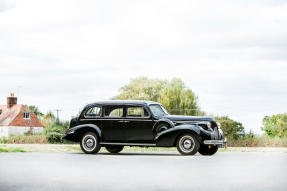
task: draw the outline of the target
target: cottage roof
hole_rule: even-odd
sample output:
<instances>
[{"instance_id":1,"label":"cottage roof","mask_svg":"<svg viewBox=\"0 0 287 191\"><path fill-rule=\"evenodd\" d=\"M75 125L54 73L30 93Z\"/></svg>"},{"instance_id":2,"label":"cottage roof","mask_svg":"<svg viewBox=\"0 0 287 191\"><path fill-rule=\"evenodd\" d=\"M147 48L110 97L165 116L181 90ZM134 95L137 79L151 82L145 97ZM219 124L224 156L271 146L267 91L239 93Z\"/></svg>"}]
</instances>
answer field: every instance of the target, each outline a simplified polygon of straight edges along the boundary
<instances>
[{"instance_id":1,"label":"cottage roof","mask_svg":"<svg viewBox=\"0 0 287 191\"><path fill-rule=\"evenodd\" d=\"M18 115L23 112L30 112L30 110L28 108L21 104L16 104L18 105L14 105L10 108L7 107L7 105L0 105L0 110L3 110L1 111L0 112L0 126L9 126Z\"/></svg>"}]
</instances>

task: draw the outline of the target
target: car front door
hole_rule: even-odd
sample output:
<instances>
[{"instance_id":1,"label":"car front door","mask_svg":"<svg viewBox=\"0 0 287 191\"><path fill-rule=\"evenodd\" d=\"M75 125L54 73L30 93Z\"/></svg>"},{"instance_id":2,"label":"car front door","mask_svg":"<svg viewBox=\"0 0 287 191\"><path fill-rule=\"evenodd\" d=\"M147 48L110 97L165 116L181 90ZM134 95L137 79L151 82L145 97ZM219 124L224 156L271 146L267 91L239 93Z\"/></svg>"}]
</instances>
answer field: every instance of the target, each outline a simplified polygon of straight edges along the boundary
<instances>
[{"instance_id":1,"label":"car front door","mask_svg":"<svg viewBox=\"0 0 287 191\"><path fill-rule=\"evenodd\" d=\"M154 138L153 135L152 130L154 123L154 122L151 115L144 106L140 105L127 105L126 108L126 118L124 123L123 123L125 131L125 135L126 139L128 142L141 143L152 143Z\"/></svg>"},{"instance_id":2,"label":"car front door","mask_svg":"<svg viewBox=\"0 0 287 191\"><path fill-rule=\"evenodd\" d=\"M125 140L125 134L124 119L125 121L124 114L124 106L114 105L107 105L103 107L102 129L103 133L104 141L117 142L124 142Z\"/></svg>"}]
</instances>

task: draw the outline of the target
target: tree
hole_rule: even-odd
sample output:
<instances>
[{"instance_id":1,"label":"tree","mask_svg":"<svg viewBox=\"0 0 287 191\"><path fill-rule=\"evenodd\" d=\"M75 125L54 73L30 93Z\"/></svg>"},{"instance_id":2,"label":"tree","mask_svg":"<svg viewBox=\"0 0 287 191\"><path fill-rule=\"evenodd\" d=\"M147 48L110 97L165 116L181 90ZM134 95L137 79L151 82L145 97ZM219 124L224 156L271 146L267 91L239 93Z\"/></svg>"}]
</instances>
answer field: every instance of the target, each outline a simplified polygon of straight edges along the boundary
<instances>
[{"instance_id":1,"label":"tree","mask_svg":"<svg viewBox=\"0 0 287 191\"><path fill-rule=\"evenodd\" d=\"M267 135L271 137L276 137L274 136L283 137L287 136L287 113L283 113L285 114L280 114L269 116L265 116L263 120L263 125L262 129L265 133Z\"/></svg>"},{"instance_id":2,"label":"tree","mask_svg":"<svg viewBox=\"0 0 287 191\"><path fill-rule=\"evenodd\" d=\"M192 90L187 88L182 80L177 78L174 78L167 84L161 92L160 96L158 101L164 105L172 114L191 115L197 115L197 111L199 111L199 107L197 102L198 98L197 97L192 91Z\"/></svg>"},{"instance_id":3,"label":"tree","mask_svg":"<svg viewBox=\"0 0 287 191\"><path fill-rule=\"evenodd\" d=\"M52 112L48 112L41 120L41 122L45 128L47 128L54 124L56 122L56 118Z\"/></svg>"},{"instance_id":4,"label":"tree","mask_svg":"<svg viewBox=\"0 0 287 191\"><path fill-rule=\"evenodd\" d=\"M27 106L30 111L31 112L35 113L35 114L38 118L42 118L44 115L39 109L37 106L31 105L26 105L25 104L26 108Z\"/></svg>"},{"instance_id":5,"label":"tree","mask_svg":"<svg viewBox=\"0 0 287 191\"><path fill-rule=\"evenodd\" d=\"M192 90L187 88L184 83L181 79L175 78L170 81L157 79L149 79L145 77L140 77L138 78L131 79L130 83L120 88L120 94L112 98L113 99L123 100L127 99L132 100L149 100L159 102L163 104L172 114L192 115L205 114L200 111L198 104L198 97L194 94Z\"/></svg>"},{"instance_id":6,"label":"tree","mask_svg":"<svg viewBox=\"0 0 287 191\"><path fill-rule=\"evenodd\" d=\"M160 95L162 89L166 86L167 82L168 81L156 79L149 79L145 77L139 77L137 78L131 79L129 84L124 86L120 88L120 94L112 98L112 99L117 100L146 100L157 101Z\"/></svg>"},{"instance_id":7,"label":"tree","mask_svg":"<svg viewBox=\"0 0 287 191\"><path fill-rule=\"evenodd\" d=\"M227 116L222 116L220 117L215 117L216 121L220 123L221 124L221 128L223 131L225 136L232 139L238 139L239 137L239 133L244 133L244 129L243 125L239 122L235 121L231 119Z\"/></svg>"}]
</instances>

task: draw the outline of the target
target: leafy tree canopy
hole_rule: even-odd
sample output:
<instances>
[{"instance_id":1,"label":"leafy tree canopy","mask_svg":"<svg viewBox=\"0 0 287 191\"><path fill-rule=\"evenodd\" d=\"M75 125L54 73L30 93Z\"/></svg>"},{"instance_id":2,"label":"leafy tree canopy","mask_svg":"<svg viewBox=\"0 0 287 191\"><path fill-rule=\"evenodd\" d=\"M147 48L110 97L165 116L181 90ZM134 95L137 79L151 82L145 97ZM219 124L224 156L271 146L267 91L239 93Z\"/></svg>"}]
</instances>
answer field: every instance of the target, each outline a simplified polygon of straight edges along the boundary
<instances>
[{"instance_id":1,"label":"leafy tree canopy","mask_svg":"<svg viewBox=\"0 0 287 191\"><path fill-rule=\"evenodd\" d=\"M283 137L287 137L287 113L283 113L285 114L280 114L269 116L265 116L263 120L263 125L262 129L265 133L267 135L271 137L276 137L274 136Z\"/></svg>"},{"instance_id":2,"label":"leafy tree canopy","mask_svg":"<svg viewBox=\"0 0 287 191\"><path fill-rule=\"evenodd\" d=\"M124 100L149 100L159 102L163 104L170 112L171 114L194 115L201 115L205 112L200 111L198 103L198 98L191 89L187 88L183 81L178 78L174 78L170 81L157 79L149 79L145 77L141 77L137 78L131 79L130 83L120 88L120 94L111 99Z\"/></svg>"},{"instance_id":3,"label":"leafy tree canopy","mask_svg":"<svg viewBox=\"0 0 287 191\"><path fill-rule=\"evenodd\" d=\"M56 122L56 118L52 112L48 112L48 114L47 112L45 116L44 114L44 116L41 120L41 122L45 128L47 128L54 124Z\"/></svg>"},{"instance_id":4,"label":"leafy tree canopy","mask_svg":"<svg viewBox=\"0 0 287 191\"><path fill-rule=\"evenodd\" d=\"M243 133L244 133L244 129L243 125L239 122L235 121L231 119L227 116L223 116L219 117L215 117L216 121L220 123L221 124L221 128L223 131L225 136L232 139L238 139L240 135L238 134Z\"/></svg>"},{"instance_id":5,"label":"leafy tree canopy","mask_svg":"<svg viewBox=\"0 0 287 191\"><path fill-rule=\"evenodd\" d=\"M194 94L192 90L187 88L182 80L177 78L175 78L166 84L166 85L162 90L159 97L158 102L162 103L172 114L185 115L197 115L199 110L198 99L196 95Z\"/></svg>"},{"instance_id":6,"label":"leafy tree canopy","mask_svg":"<svg viewBox=\"0 0 287 191\"><path fill-rule=\"evenodd\" d=\"M39 118L43 117L44 115L37 106L31 105L25 105L27 108L28 106L28 108L31 112L35 113L35 115Z\"/></svg>"},{"instance_id":7,"label":"leafy tree canopy","mask_svg":"<svg viewBox=\"0 0 287 191\"><path fill-rule=\"evenodd\" d=\"M145 77L139 77L130 80L130 83L120 88L120 94L112 98L112 99L117 100L147 100L156 101L159 99L161 91L166 85L168 82L165 80L153 79L149 79Z\"/></svg>"}]
</instances>

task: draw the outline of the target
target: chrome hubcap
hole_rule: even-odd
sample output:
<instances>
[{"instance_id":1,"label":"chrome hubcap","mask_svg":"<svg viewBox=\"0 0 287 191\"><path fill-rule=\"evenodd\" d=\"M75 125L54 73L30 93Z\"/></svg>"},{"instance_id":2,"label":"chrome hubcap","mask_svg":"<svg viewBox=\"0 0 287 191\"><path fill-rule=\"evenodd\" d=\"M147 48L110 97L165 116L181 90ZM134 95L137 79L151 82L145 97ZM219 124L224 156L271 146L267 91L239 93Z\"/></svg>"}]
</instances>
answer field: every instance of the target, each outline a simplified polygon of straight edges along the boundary
<instances>
[{"instance_id":1,"label":"chrome hubcap","mask_svg":"<svg viewBox=\"0 0 287 191\"><path fill-rule=\"evenodd\" d=\"M91 139L87 139L86 144L87 147L92 147L94 143L95 142Z\"/></svg>"},{"instance_id":2,"label":"chrome hubcap","mask_svg":"<svg viewBox=\"0 0 287 191\"><path fill-rule=\"evenodd\" d=\"M183 144L184 148L189 149L191 148L192 144L191 140L188 139L184 141Z\"/></svg>"},{"instance_id":3,"label":"chrome hubcap","mask_svg":"<svg viewBox=\"0 0 287 191\"><path fill-rule=\"evenodd\" d=\"M97 144L96 137L95 137L92 135L86 135L82 140L82 144L83 148L87 151L89 151L89 152L94 150Z\"/></svg>"},{"instance_id":4,"label":"chrome hubcap","mask_svg":"<svg viewBox=\"0 0 287 191\"><path fill-rule=\"evenodd\" d=\"M182 152L187 153L191 152L191 150L192 152L195 146L195 143L193 137L189 135L186 135L182 137L181 138L179 142L179 146Z\"/></svg>"}]
</instances>

